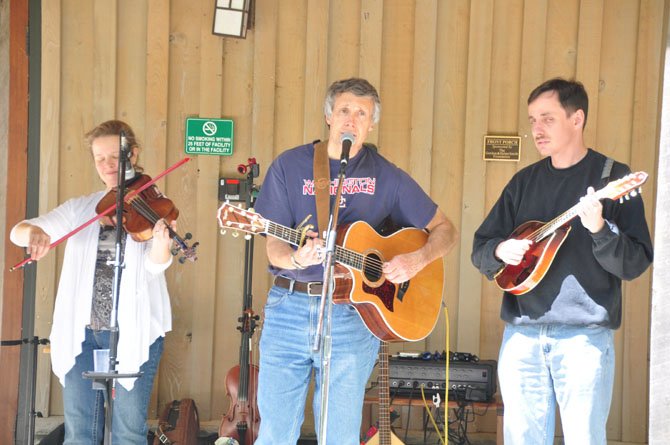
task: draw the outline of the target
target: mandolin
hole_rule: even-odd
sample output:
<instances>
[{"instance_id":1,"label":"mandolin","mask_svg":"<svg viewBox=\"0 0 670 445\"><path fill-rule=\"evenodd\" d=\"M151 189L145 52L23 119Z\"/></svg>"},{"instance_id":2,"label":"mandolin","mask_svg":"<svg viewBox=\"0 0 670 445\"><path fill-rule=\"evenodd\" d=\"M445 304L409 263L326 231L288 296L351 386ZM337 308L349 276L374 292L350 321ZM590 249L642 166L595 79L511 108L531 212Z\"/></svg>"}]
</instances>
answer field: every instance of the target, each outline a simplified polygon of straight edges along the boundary
<instances>
[{"instance_id":1,"label":"mandolin","mask_svg":"<svg viewBox=\"0 0 670 445\"><path fill-rule=\"evenodd\" d=\"M559 249L570 232L571 227L568 223L579 214L580 202L550 222L529 221L516 228L508 239L528 239L533 242L518 265L507 264L495 275L495 282L501 289L515 295L522 295L535 288L547 273ZM644 172L636 172L628 175L621 179L609 183L603 188L594 193L600 199L608 198L622 202L624 197L635 196L640 192L640 187L647 179L648 175Z\"/></svg>"}]
</instances>

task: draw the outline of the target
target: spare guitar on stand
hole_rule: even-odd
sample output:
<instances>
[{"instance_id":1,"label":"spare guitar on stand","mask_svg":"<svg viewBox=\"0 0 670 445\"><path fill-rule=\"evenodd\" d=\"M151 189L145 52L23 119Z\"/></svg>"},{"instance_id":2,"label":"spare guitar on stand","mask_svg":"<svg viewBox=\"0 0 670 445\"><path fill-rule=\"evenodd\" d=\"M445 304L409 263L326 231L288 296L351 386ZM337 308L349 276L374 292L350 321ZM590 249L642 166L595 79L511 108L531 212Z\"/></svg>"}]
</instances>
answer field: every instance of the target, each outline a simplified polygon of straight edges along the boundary
<instances>
[{"instance_id":1,"label":"spare guitar on stand","mask_svg":"<svg viewBox=\"0 0 670 445\"><path fill-rule=\"evenodd\" d=\"M379 398L378 425L378 432L366 442L366 445L403 445L403 442L391 431L390 400L390 394L388 373L389 365L389 360L388 343L382 340L380 343L378 376L378 394Z\"/></svg>"},{"instance_id":2,"label":"spare guitar on stand","mask_svg":"<svg viewBox=\"0 0 670 445\"><path fill-rule=\"evenodd\" d=\"M254 238L246 235L245 240L244 289L242 315L238 320L241 324L237 328L242 334L239 358L239 364L229 370L225 379L225 383L230 403L229 411L222 419L218 436L232 438L238 441L240 445L252 445L258 436L260 421L256 399L259 368L252 363L251 348L251 339L260 316L254 314L252 303L252 292L253 250ZM259 175L259 168L254 158L249 158L249 165L240 165L237 170L241 173L247 173L246 183L237 190L236 196L246 195L244 199L247 208L251 208L255 200L253 195L257 192L253 185L253 179ZM240 184L232 179L231 184ZM223 196L225 200L231 196Z\"/></svg>"}]
</instances>

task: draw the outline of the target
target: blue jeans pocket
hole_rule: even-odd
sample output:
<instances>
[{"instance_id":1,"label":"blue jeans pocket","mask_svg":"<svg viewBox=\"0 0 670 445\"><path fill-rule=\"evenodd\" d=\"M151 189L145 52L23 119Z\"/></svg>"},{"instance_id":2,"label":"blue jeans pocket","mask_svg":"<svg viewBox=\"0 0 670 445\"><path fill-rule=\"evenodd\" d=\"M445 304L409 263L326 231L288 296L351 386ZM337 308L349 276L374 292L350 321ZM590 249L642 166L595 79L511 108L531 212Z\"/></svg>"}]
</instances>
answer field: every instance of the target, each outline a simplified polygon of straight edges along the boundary
<instances>
[{"instance_id":1,"label":"blue jeans pocket","mask_svg":"<svg viewBox=\"0 0 670 445\"><path fill-rule=\"evenodd\" d=\"M285 301L290 295L287 290L279 287L273 286L269 291L268 295L264 309L265 311L270 310L279 306Z\"/></svg>"}]
</instances>

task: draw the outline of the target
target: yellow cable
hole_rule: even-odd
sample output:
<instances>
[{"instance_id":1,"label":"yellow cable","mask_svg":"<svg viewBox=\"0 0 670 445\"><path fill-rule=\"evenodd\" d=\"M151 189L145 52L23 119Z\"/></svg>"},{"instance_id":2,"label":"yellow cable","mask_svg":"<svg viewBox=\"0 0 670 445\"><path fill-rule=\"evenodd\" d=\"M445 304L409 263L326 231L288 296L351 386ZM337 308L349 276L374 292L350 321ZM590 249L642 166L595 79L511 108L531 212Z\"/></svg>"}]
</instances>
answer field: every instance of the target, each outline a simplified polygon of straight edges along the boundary
<instances>
[{"instance_id":1,"label":"yellow cable","mask_svg":"<svg viewBox=\"0 0 670 445\"><path fill-rule=\"evenodd\" d=\"M436 423L426 400L423 386L420 387L424 406L426 410L441 443L445 445L445 441L448 436L448 408L449 394L448 390L449 386L449 363L450 359L449 348L449 320L447 306L442 302L444 308L446 332L446 347L445 349L447 356L445 360L445 385L446 383L444 406L445 411L444 426L444 436L440 433L439 428Z\"/></svg>"},{"instance_id":2,"label":"yellow cable","mask_svg":"<svg viewBox=\"0 0 670 445\"><path fill-rule=\"evenodd\" d=\"M424 388L423 386L420 386L423 402L427 412L432 424L436 431L441 443L444 445L445 444L444 439L440 433L439 429L434 419L425 397ZM446 418L445 420L445 425L446 423Z\"/></svg>"},{"instance_id":3,"label":"yellow cable","mask_svg":"<svg viewBox=\"0 0 670 445\"><path fill-rule=\"evenodd\" d=\"M445 407L444 432L445 441L448 436L448 411L449 393L450 371L449 367L450 359L450 344L449 333L450 329L448 311L446 305L443 300L442 304L444 309L445 317L445 349L446 353L445 364L445 401L444 399Z\"/></svg>"}]
</instances>

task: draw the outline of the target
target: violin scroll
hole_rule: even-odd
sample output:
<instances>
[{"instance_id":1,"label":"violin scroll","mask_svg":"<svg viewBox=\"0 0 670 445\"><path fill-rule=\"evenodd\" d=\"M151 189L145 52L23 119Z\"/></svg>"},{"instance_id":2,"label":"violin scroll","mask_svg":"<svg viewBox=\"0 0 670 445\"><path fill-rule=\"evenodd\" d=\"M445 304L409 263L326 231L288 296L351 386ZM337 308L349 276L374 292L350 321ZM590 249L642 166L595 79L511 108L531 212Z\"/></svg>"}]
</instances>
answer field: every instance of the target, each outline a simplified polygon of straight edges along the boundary
<instances>
[{"instance_id":1,"label":"violin scroll","mask_svg":"<svg viewBox=\"0 0 670 445\"><path fill-rule=\"evenodd\" d=\"M178 260L180 264L184 264L187 260L193 262L197 260L196 252L199 242L195 242L189 247L185 241L192 239L192 235L190 232L186 232L182 240L180 237L178 241L175 237L174 239L178 247L171 248L171 254L174 256L178 255L180 251L184 254Z\"/></svg>"}]
</instances>

